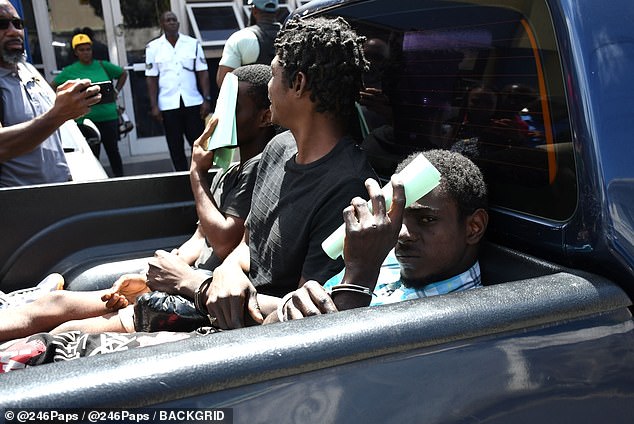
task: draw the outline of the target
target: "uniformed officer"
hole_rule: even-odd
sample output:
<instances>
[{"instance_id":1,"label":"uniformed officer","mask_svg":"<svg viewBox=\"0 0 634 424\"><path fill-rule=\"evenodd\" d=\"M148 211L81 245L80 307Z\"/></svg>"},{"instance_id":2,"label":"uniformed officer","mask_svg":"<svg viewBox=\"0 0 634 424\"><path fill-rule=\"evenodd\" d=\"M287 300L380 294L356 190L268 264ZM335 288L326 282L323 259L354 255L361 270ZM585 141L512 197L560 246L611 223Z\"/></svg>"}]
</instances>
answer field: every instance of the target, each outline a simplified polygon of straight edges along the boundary
<instances>
[{"instance_id":1,"label":"uniformed officer","mask_svg":"<svg viewBox=\"0 0 634 424\"><path fill-rule=\"evenodd\" d=\"M179 32L179 20L173 12L167 11L161 15L160 24L164 34L158 38L151 41L146 47L146 76L152 116L163 123L171 159L176 171L189 170L183 144L183 134L191 146L204 129L204 118L210 113L210 85L207 65L201 45L197 40Z\"/></svg>"}]
</instances>

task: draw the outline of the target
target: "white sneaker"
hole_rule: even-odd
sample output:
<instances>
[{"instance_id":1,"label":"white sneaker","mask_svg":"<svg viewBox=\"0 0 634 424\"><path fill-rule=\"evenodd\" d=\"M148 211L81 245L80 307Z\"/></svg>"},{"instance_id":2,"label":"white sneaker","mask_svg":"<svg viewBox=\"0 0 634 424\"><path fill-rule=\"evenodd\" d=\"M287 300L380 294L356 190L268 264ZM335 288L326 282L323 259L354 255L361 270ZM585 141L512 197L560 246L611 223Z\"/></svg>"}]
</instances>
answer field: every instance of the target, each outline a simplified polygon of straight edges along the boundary
<instances>
[{"instance_id":1,"label":"white sneaker","mask_svg":"<svg viewBox=\"0 0 634 424\"><path fill-rule=\"evenodd\" d=\"M62 290L64 287L64 280L63 276L57 273L52 273L45 278L35 287L18 290L6 294L0 291L0 309L4 309L31 303L46 293L58 290Z\"/></svg>"}]
</instances>

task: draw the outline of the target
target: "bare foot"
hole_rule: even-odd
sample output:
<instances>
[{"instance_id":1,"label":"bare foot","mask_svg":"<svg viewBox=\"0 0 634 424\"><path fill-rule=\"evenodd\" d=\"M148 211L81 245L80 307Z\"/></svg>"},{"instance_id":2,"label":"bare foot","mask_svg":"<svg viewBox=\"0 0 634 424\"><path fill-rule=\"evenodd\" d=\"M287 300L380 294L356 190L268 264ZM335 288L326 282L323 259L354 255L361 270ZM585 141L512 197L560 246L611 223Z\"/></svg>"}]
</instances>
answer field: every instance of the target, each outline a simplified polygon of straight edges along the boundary
<instances>
[{"instance_id":1,"label":"bare foot","mask_svg":"<svg viewBox=\"0 0 634 424\"><path fill-rule=\"evenodd\" d=\"M137 297L143 294L151 291L147 285L147 281L144 275L138 274L125 274L117 279L117 280L113 285L110 293L107 293L102 296L102 301L106 302L106 307L114 309L119 309L135 302Z\"/></svg>"},{"instance_id":2,"label":"bare foot","mask_svg":"<svg viewBox=\"0 0 634 424\"><path fill-rule=\"evenodd\" d=\"M106 302L106 307L110 309L118 310L126 307L130 304L127 298L115 292L110 292L102 295L101 300Z\"/></svg>"}]
</instances>

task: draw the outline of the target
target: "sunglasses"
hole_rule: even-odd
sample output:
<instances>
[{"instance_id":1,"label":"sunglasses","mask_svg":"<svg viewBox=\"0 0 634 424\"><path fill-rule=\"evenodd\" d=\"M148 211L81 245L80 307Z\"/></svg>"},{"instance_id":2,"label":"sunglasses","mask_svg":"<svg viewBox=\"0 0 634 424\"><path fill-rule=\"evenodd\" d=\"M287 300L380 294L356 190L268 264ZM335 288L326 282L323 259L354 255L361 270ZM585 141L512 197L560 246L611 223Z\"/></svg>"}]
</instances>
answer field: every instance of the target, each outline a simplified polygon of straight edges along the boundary
<instances>
[{"instance_id":1,"label":"sunglasses","mask_svg":"<svg viewBox=\"0 0 634 424\"><path fill-rule=\"evenodd\" d=\"M9 19L5 18L0 18L0 30L5 30L9 28L9 24L11 23L14 27L16 29L20 30L24 28L24 22L22 19L18 18L13 18Z\"/></svg>"}]
</instances>

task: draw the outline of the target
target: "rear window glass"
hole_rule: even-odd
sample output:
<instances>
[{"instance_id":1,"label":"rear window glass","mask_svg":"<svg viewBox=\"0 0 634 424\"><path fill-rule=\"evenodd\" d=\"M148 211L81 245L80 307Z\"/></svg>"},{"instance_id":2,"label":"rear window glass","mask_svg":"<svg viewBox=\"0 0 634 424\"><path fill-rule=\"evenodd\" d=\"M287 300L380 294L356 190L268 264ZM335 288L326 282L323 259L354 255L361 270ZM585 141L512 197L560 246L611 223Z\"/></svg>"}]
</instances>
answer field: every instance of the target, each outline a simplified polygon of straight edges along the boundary
<instances>
[{"instance_id":1,"label":"rear window glass","mask_svg":"<svg viewBox=\"0 0 634 424\"><path fill-rule=\"evenodd\" d=\"M365 51L372 68L365 78L365 88L359 107L363 144L379 176L388 177L405 154L418 150L444 148L459 151L472 158L484 172L490 191L492 205L555 220L564 220L571 216L576 204L576 180L567 107L565 103L563 78L550 15L543 1L497 1L493 7L486 1L373 0L337 8L329 13L346 18L358 32L367 38Z\"/></svg>"}]
</instances>

